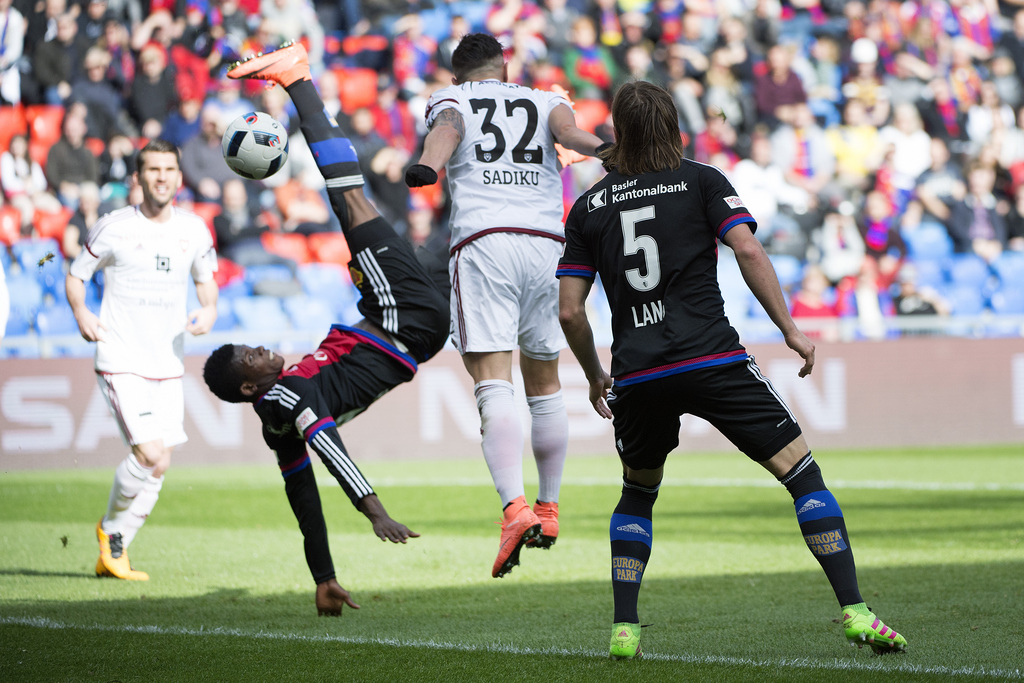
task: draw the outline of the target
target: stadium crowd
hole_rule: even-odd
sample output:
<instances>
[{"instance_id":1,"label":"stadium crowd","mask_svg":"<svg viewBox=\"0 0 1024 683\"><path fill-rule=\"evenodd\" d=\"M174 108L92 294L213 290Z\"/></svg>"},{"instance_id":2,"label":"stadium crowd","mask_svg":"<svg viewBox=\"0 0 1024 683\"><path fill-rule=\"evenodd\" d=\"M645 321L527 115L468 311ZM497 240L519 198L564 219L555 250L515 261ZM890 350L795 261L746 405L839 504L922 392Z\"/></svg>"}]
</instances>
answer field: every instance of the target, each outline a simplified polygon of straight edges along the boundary
<instances>
[{"instance_id":1,"label":"stadium crowd","mask_svg":"<svg viewBox=\"0 0 1024 683\"><path fill-rule=\"evenodd\" d=\"M673 93L687 155L725 170L758 223L757 235L773 259L796 317L859 319L861 337L885 336L884 318L897 315L1024 314L1024 0L839 1L835 0L453 0L341 0L0 0L0 251L12 301L6 334L77 332L69 323L59 270L80 250L89 227L104 212L133 202L133 153L147 140L161 136L180 146L185 185L177 201L205 218L218 243L223 312L217 326L322 324L321 311L336 319L355 298L336 295L349 253L285 92L223 76L231 62L295 39L307 46L315 81L330 113L344 122L363 164L368 194L388 221L413 244L445 249L448 193L443 183L410 190L402 180L426 133L423 110L431 93L451 82L450 56L460 36L473 31L492 32L507 48L509 81L544 89L565 88L574 100L579 126L610 140L609 103L617 86L635 79L655 82ZM229 120L254 109L270 112L290 130L290 157L281 172L263 181L240 181L221 160L220 138ZM598 161L586 158L562 170L566 207L604 172ZM731 314L758 315L745 303ZM333 300L316 302L324 286Z\"/></svg>"}]
</instances>

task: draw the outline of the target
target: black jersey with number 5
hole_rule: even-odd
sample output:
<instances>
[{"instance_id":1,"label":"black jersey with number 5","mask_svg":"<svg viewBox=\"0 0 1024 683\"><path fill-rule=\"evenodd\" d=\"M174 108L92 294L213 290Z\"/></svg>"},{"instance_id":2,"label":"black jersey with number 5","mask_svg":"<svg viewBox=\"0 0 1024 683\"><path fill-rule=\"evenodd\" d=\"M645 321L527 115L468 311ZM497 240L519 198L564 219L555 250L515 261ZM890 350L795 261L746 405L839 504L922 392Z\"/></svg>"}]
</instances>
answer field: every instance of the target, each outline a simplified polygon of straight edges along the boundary
<instances>
[{"instance_id":1,"label":"black jersey with number 5","mask_svg":"<svg viewBox=\"0 0 1024 683\"><path fill-rule=\"evenodd\" d=\"M574 203L566 222L566 244L556 275L590 278L599 275L611 308L613 337L611 373L617 385L626 385L694 369L745 360L747 355L724 312L724 304L717 278L717 241L735 226L746 222L753 232L757 225L724 174L715 167L684 159L679 169L626 177L613 170Z\"/></svg>"}]
</instances>

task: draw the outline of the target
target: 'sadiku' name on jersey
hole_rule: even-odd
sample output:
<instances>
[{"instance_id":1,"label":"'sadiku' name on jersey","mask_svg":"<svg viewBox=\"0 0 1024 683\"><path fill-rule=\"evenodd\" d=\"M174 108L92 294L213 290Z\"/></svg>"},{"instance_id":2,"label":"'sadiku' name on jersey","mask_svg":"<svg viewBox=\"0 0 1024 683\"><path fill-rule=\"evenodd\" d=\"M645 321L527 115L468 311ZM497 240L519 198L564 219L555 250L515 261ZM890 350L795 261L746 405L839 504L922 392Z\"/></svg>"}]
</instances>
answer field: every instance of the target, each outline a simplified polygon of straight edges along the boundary
<instances>
[{"instance_id":1,"label":"'sadiku' name on jersey","mask_svg":"<svg viewBox=\"0 0 1024 683\"><path fill-rule=\"evenodd\" d=\"M536 171L532 171L484 170L482 174L482 185L524 185L535 186L539 185L541 177L540 173Z\"/></svg>"}]
</instances>

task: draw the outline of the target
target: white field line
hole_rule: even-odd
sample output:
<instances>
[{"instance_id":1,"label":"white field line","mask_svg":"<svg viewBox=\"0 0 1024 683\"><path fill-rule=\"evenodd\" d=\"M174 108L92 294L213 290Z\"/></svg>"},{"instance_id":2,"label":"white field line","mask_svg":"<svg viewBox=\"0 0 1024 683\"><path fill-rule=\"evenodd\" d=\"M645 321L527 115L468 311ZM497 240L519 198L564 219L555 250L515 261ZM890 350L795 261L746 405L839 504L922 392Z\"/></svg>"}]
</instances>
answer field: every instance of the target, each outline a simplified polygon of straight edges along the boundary
<instances>
[{"instance_id":1,"label":"white field line","mask_svg":"<svg viewBox=\"0 0 1024 683\"><path fill-rule=\"evenodd\" d=\"M64 623L45 618L11 617L0 617L0 624L59 630L72 630L203 637L208 636L223 636L253 639L363 645L380 645L401 648L418 648L431 650L482 653L494 653L533 656L545 655L606 658L607 652L578 648L532 648L500 643L476 645L429 640L408 640L325 635L319 636L220 628L204 629L126 625L112 626L96 624L86 625ZM994 677L1018 680L1024 677L1024 673L1019 669L991 669L970 666L966 667L924 666L903 661L893 662L893 658L903 655L891 655L886 664L839 659L816 661L808 659L755 659L736 657L644 653L644 660L731 666L751 666L770 669L784 668L835 671L924 674L943 675L953 677Z\"/></svg>"},{"instance_id":2,"label":"white field line","mask_svg":"<svg viewBox=\"0 0 1024 683\"><path fill-rule=\"evenodd\" d=\"M996 492L1001 491L1024 492L1024 482L932 482L897 480L855 480L827 479L829 489L909 490L965 492L976 491ZM407 477L371 476L374 486L402 487L443 486L461 487L493 486L493 482L487 477L460 477L454 478L432 477ZM768 474L759 478L665 478L662 487L711 487L732 488L739 487L774 488L782 486ZM609 477L570 477L563 477L562 485L585 486L619 486L622 479ZM536 477L527 476L526 481L535 483ZM322 482L327 483L333 479L325 476Z\"/></svg>"}]
</instances>

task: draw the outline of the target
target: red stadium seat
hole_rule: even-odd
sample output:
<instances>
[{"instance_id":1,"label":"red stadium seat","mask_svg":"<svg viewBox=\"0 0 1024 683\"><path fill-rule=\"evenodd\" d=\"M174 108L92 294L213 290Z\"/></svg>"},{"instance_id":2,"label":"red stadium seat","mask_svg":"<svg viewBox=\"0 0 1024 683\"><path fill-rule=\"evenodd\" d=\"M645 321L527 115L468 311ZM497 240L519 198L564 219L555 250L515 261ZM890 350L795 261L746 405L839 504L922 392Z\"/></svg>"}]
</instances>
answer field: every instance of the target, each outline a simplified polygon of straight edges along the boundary
<instances>
[{"instance_id":1,"label":"red stadium seat","mask_svg":"<svg viewBox=\"0 0 1024 683\"><path fill-rule=\"evenodd\" d=\"M378 95L378 75L375 69L340 67L334 70L338 79L339 95L343 111L349 114L362 107L368 107L376 103Z\"/></svg>"},{"instance_id":2,"label":"red stadium seat","mask_svg":"<svg viewBox=\"0 0 1024 683\"><path fill-rule=\"evenodd\" d=\"M276 232L266 232L261 235L261 241L264 247L268 252L276 254L292 260L299 264L311 263L312 257L306 236L298 233Z\"/></svg>"},{"instance_id":3,"label":"red stadium seat","mask_svg":"<svg viewBox=\"0 0 1024 683\"><path fill-rule=\"evenodd\" d=\"M323 263L333 263L346 266L351 259L351 254L346 240L342 232L332 232L328 233L314 233L308 236L308 243L314 260Z\"/></svg>"},{"instance_id":4,"label":"red stadium seat","mask_svg":"<svg viewBox=\"0 0 1024 683\"><path fill-rule=\"evenodd\" d=\"M85 139L84 144L87 149L95 156L98 158L102 155L106 148L106 142L100 138L89 137Z\"/></svg>"},{"instance_id":5,"label":"red stadium seat","mask_svg":"<svg viewBox=\"0 0 1024 683\"><path fill-rule=\"evenodd\" d=\"M6 151L9 145L10 139L17 134L25 134L29 131L24 109L21 104L14 106L0 106L0 151Z\"/></svg>"},{"instance_id":6,"label":"red stadium seat","mask_svg":"<svg viewBox=\"0 0 1024 683\"><path fill-rule=\"evenodd\" d=\"M574 106L576 122L578 127L592 133L594 132L597 126L606 122L610 113L609 107L605 101L597 99L580 99L575 101Z\"/></svg>"},{"instance_id":7,"label":"red stadium seat","mask_svg":"<svg viewBox=\"0 0 1024 683\"><path fill-rule=\"evenodd\" d=\"M65 111L64 107L60 105L30 105L25 108L25 114L32 141L47 145L47 149L62 136L62 124Z\"/></svg>"},{"instance_id":8,"label":"red stadium seat","mask_svg":"<svg viewBox=\"0 0 1024 683\"><path fill-rule=\"evenodd\" d=\"M221 206L215 202L194 202L190 210L204 220L214 239L214 245L216 248L216 235L213 223L213 219L221 213Z\"/></svg>"},{"instance_id":9,"label":"red stadium seat","mask_svg":"<svg viewBox=\"0 0 1024 683\"><path fill-rule=\"evenodd\" d=\"M10 246L21 239L20 227L21 225L21 215L19 210L9 205L5 205L0 208L0 241L3 245Z\"/></svg>"},{"instance_id":10,"label":"red stadium seat","mask_svg":"<svg viewBox=\"0 0 1024 683\"><path fill-rule=\"evenodd\" d=\"M70 208L64 207L59 210L54 212L49 212L36 210L33 215L33 222L36 232L40 238L51 238L56 239L58 243L62 242L65 229L73 213Z\"/></svg>"}]
</instances>

